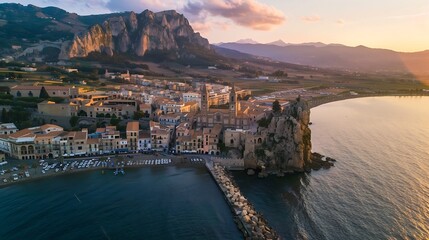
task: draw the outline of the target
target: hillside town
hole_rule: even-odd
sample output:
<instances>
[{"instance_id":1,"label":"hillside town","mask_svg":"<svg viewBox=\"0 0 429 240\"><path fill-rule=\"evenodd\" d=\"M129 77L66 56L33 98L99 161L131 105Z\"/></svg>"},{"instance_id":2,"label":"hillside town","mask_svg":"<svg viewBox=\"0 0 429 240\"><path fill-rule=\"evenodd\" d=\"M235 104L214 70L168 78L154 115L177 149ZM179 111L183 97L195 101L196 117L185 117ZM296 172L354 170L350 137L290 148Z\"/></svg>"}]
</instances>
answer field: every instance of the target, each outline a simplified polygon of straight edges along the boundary
<instances>
[{"instance_id":1,"label":"hillside town","mask_svg":"<svg viewBox=\"0 0 429 240\"><path fill-rule=\"evenodd\" d=\"M190 84L157 80L149 81L140 76L127 74L112 75L106 70L106 77L120 77L128 82L115 91L87 90L71 86L58 86L46 85L28 86L18 85L10 88L10 94L15 99L29 97L37 97L47 99L51 97L62 98L62 101L43 100L37 104L37 111L32 115L44 120L44 124L19 130L14 123L1 123L0 128L0 149L6 157L23 160L36 159L50 159L62 157L92 156L105 154L162 152L173 154L193 153L215 155L225 155L234 153L236 157L242 157L247 137L253 140L258 128L258 122L271 114L273 101L248 100L251 95L251 91L230 86L197 82Z\"/></svg>"}]
</instances>

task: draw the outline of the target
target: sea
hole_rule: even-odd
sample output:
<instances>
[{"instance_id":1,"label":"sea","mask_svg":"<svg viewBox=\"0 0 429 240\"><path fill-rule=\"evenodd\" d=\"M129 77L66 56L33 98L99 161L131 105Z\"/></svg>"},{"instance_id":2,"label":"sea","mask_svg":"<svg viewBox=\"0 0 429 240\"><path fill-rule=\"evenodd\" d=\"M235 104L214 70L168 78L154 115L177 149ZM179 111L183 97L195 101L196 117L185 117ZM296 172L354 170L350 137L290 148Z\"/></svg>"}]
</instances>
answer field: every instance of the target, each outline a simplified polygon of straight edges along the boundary
<instances>
[{"instance_id":1,"label":"sea","mask_svg":"<svg viewBox=\"0 0 429 240\"><path fill-rule=\"evenodd\" d=\"M289 176L284 178L272 177L262 180L239 173L235 173L235 178L244 194L268 220L284 239L344 240L395 239L429 239L429 97L373 97L346 100L322 105L311 110L311 124L313 150L336 159L335 167L325 170L314 171L309 174Z\"/></svg>"},{"instance_id":2,"label":"sea","mask_svg":"<svg viewBox=\"0 0 429 240\"><path fill-rule=\"evenodd\" d=\"M220 191L205 167L196 167L164 166L158 167L135 169L126 169L125 175L114 176L113 171L105 171L105 175L98 171L81 173L43 179L27 183L12 185L0 190L0 240L49 239L183 239L241 239L242 235L234 223L232 214Z\"/></svg>"},{"instance_id":3,"label":"sea","mask_svg":"<svg viewBox=\"0 0 429 240\"><path fill-rule=\"evenodd\" d=\"M288 175L284 177L272 176L262 179L234 171L233 176L243 193L264 216L283 239L331 239L335 240L372 239L429 239L429 97L373 97L346 100L322 105L311 110L313 151L338 159L334 167L305 174ZM243 239L234 222L231 212L220 191L204 167L174 166L133 169L127 170L125 175L115 176L110 172L96 171L43 179L31 182L13 185L0 189L0 239L208 239Z\"/></svg>"}]
</instances>

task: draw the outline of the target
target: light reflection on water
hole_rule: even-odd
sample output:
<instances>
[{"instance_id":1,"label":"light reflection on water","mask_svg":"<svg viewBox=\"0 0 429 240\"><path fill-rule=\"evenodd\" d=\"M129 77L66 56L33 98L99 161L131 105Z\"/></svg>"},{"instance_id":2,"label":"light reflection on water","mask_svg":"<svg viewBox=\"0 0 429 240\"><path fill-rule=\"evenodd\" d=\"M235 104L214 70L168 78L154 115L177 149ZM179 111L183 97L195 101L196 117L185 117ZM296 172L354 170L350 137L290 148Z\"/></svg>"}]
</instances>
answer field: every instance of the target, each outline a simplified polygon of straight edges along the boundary
<instances>
[{"instance_id":1,"label":"light reflection on water","mask_svg":"<svg viewBox=\"0 0 429 240\"><path fill-rule=\"evenodd\" d=\"M264 213L271 224L287 239L427 239L429 235L429 97L375 97L349 100L331 103L312 109L311 113L313 150L339 160L334 168L314 172L306 176L294 176L282 179L273 177L261 180L235 173L237 180L245 195L255 202L255 207Z\"/></svg>"}]
</instances>

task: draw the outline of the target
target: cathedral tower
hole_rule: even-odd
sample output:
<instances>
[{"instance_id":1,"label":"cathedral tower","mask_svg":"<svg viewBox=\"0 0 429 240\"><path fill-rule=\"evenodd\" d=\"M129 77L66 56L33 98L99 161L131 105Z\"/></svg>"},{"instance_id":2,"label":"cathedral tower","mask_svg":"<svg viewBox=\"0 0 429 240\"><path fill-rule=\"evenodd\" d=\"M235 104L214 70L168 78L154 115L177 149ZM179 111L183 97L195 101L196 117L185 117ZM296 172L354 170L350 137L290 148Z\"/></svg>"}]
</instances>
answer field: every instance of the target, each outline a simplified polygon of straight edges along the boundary
<instances>
[{"instance_id":1,"label":"cathedral tower","mask_svg":"<svg viewBox=\"0 0 429 240\"><path fill-rule=\"evenodd\" d=\"M201 94L201 112L205 114L207 114L209 109L209 93L207 89L205 82L202 87Z\"/></svg>"},{"instance_id":2,"label":"cathedral tower","mask_svg":"<svg viewBox=\"0 0 429 240\"><path fill-rule=\"evenodd\" d=\"M239 104L237 99L237 95L235 90L235 86L233 83L230 93L229 105L230 113L233 116L237 116L237 114L239 110Z\"/></svg>"}]
</instances>

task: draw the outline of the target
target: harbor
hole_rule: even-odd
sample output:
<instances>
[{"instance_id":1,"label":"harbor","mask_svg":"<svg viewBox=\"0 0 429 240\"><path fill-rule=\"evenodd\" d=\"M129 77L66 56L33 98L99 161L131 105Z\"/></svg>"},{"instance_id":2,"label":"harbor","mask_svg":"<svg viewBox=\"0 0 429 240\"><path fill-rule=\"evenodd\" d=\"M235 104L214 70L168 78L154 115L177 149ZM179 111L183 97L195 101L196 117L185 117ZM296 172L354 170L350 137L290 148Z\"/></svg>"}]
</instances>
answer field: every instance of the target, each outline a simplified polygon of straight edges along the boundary
<instances>
[{"instance_id":1,"label":"harbor","mask_svg":"<svg viewBox=\"0 0 429 240\"><path fill-rule=\"evenodd\" d=\"M211 175L222 192L234 216L234 219L238 227L243 234L245 239L280 239L278 235L268 224L267 220L261 214L256 211L252 205L243 195L240 191L237 185L229 175L224 166L209 160L206 162L206 166Z\"/></svg>"}]
</instances>

